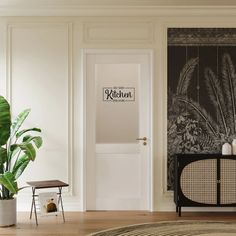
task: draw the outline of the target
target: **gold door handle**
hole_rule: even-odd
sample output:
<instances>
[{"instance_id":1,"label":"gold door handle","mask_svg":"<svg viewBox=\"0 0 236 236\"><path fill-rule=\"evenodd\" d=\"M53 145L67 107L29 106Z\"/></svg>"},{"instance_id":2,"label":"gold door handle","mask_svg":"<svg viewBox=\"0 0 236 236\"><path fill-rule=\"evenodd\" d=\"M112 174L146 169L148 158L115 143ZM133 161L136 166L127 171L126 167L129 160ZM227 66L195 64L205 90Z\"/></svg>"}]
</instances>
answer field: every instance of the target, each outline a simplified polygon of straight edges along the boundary
<instances>
[{"instance_id":1,"label":"gold door handle","mask_svg":"<svg viewBox=\"0 0 236 236\"><path fill-rule=\"evenodd\" d=\"M139 140L146 141L147 139L147 137L142 137L144 138L138 138L135 140Z\"/></svg>"}]
</instances>

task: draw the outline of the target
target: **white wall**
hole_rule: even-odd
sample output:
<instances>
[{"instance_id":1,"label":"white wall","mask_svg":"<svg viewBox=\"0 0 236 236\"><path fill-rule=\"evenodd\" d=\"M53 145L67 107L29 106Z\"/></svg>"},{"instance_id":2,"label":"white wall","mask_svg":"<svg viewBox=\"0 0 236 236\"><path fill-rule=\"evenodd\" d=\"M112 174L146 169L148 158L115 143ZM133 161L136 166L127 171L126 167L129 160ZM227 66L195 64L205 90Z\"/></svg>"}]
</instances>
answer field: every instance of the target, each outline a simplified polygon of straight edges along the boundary
<instances>
[{"instance_id":1,"label":"white wall","mask_svg":"<svg viewBox=\"0 0 236 236\"><path fill-rule=\"evenodd\" d=\"M167 124L167 27L236 27L236 8L226 9L182 8L148 9L130 10L130 17L128 17L129 10L114 10L114 17L107 9L103 10L106 17L93 17L94 11L83 13L89 17L30 17L0 17L0 92L11 100L14 114L27 107L31 107L32 111L27 124L41 127L43 131L44 145L40 151L36 160L22 177L20 183L24 184L26 180L53 178L58 178L70 183L70 188L66 190L65 205L66 210L81 210L83 197L83 178L82 174L84 150L83 132L84 128L83 111L84 107L84 85L82 73L82 49L86 48L145 49L152 49L154 53L154 82L153 87L154 95L153 99L154 105L153 155L154 159L154 210L162 211L175 210L171 193L166 192L166 174L167 140L166 130ZM19 195L18 206L20 210L28 210L30 206L29 201L30 197L29 189L22 191ZM102 14L101 8L97 14ZM124 17L117 17L118 13ZM145 16L149 12L149 16Z\"/></svg>"},{"instance_id":2,"label":"white wall","mask_svg":"<svg viewBox=\"0 0 236 236\"><path fill-rule=\"evenodd\" d=\"M70 181L70 162L68 153L69 145L69 115L70 111L68 106L69 102L69 85L70 79L68 71L69 70L68 59L68 32L67 25L56 25L52 24L42 25L33 25L24 25L10 26L9 40L10 52L9 56L11 61L10 68L10 93L13 115L18 114L23 108L32 108L32 111L25 123L27 127L31 127L35 125L42 129L42 135L44 143L43 147L40 151L39 156L36 160L26 172L23 179L36 180L59 178L66 182ZM22 179L19 183L23 184Z\"/></svg>"}]
</instances>

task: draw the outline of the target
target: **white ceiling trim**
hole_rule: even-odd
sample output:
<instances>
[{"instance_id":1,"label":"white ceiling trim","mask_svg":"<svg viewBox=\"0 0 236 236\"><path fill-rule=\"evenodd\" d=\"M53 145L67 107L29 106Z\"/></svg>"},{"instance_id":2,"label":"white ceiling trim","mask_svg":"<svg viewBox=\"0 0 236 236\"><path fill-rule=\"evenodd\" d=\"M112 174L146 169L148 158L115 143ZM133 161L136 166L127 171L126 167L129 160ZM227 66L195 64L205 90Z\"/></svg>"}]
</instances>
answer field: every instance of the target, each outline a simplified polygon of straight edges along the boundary
<instances>
[{"instance_id":1,"label":"white ceiling trim","mask_svg":"<svg viewBox=\"0 0 236 236\"><path fill-rule=\"evenodd\" d=\"M208 6L206 5L213 6L231 6L236 5L236 4L235 0L223 0L225 1L219 0L1 0L0 2L0 6L18 6L22 5L27 6L33 5L34 6L45 6L49 5L56 6L70 6L107 6L175 6L173 5L180 6Z\"/></svg>"},{"instance_id":2,"label":"white ceiling trim","mask_svg":"<svg viewBox=\"0 0 236 236\"><path fill-rule=\"evenodd\" d=\"M97 6L65 5L27 5L29 6L21 5L12 5L4 6L0 4L0 16L150 16L148 17L157 16L236 16L236 6L172 6Z\"/></svg>"}]
</instances>

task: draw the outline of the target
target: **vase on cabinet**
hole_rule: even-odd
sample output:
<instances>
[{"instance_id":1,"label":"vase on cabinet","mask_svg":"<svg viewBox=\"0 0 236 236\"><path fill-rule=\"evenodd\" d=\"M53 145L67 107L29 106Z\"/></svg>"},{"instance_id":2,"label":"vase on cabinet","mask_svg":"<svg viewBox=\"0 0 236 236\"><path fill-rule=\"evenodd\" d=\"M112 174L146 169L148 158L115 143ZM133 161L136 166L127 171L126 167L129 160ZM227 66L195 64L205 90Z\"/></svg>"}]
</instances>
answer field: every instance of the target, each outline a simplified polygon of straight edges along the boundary
<instances>
[{"instance_id":1,"label":"vase on cabinet","mask_svg":"<svg viewBox=\"0 0 236 236\"><path fill-rule=\"evenodd\" d=\"M232 155L232 148L230 144L228 143L224 143L222 147L222 155Z\"/></svg>"}]
</instances>

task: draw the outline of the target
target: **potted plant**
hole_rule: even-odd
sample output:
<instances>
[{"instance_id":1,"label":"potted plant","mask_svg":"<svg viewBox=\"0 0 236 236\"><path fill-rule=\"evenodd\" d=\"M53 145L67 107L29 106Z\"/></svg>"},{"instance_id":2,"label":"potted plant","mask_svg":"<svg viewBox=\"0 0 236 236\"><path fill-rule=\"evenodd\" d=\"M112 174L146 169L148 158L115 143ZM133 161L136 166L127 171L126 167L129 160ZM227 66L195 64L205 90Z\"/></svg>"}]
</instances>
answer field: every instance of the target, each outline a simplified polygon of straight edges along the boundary
<instances>
[{"instance_id":1,"label":"potted plant","mask_svg":"<svg viewBox=\"0 0 236 236\"><path fill-rule=\"evenodd\" d=\"M39 136L32 136L31 133L34 132L41 132L39 128L20 129L23 123L29 114L30 113L30 109L23 110L12 122L11 117L10 105L4 97L0 96L0 226L8 226L16 224L16 200L14 196L21 188L18 187L17 180L21 175L30 162L35 160L36 154L36 148L40 148L42 144L42 138Z\"/></svg>"}]
</instances>

